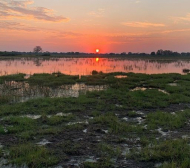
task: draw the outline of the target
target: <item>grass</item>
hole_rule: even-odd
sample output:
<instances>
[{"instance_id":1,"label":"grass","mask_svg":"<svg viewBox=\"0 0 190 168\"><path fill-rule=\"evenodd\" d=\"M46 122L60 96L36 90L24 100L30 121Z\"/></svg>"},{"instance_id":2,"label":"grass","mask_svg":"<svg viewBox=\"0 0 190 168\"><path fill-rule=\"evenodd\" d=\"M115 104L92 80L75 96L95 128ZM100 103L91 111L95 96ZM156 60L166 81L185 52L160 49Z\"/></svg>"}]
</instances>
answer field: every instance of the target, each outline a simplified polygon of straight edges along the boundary
<instances>
[{"instance_id":1,"label":"grass","mask_svg":"<svg viewBox=\"0 0 190 168\"><path fill-rule=\"evenodd\" d=\"M62 142L57 145L58 148L62 148L61 149L65 154L72 155L79 155L81 152L81 150L80 150L82 146L78 143L74 142L72 142L69 140Z\"/></svg>"},{"instance_id":2,"label":"grass","mask_svg":"<svg viewBox=\"0 0 190 168\"><path fill-rule=\"evenodd\" d=\"M5 134L5 131L3 126L1 124L0 126L0 134Z\"/></svg>"},{"instance_id":3,"label":"grass","mask_svg":"<svg viewBox=\"0 0 190 168\"><path fill-rule=\"evenodd\" d=\"M140 115L136 113L137 112L131 111L127 113L128 118L129 117L133 117L131 118L135 117L138 117Z\"/></svg>"},{"instance_id":4,"label":"grass","mask_svg":"<svg viewBox=\"0 0 190 168\"><path fill-rule=\"evenodd\" d=\"M117 158L121 155L121 148L119 147L114 148L113 146L102 142L103 143L99 143L97 147L98 152L100 153L101 157L107 157L114 158L112 157Z\"/></svg>"},{"instance_id":5,"label":"grass","mask_svg":"<svg viewBox=\"0 0 190 168\"><path fill-rule=\"evenodd\" d=\"M24 164L32 168L36 168L36 167L40 168L47 167L55 165L58 161L57 158L54 157L53 154L44 147L40 147L29 143L27 144L22 144L10 147L10 153L8 157L9 161L13 164L20 166Z\"/></svg>"},{"instance_id":6,"label":"grass","mask_svg":"<svg viewBox=\"0 0 190 168\"><path fill-rule=\"evenodd\" d=\"M10 116L12 117L8 117L3 120L4 124L5 122L7 126L8 125L7 127L8 133L19 133L24 131L35 130L37 125L36 121L32 119L25 117L16 117Z\"/></svg>"},{"instance_id":7,"label":"grass","mask_svg":"<svg viewBox=\"0 0 190 168\"><path fill-rule=\"evenodd\" d=\"M66 116L53 116L49 118L47 118L43 121L47 123L45 124L52 125L58 125L64 123L64 122L68 122L74 119L74 116L73 115L70 115Z\"/></svg>"},{"instance_id":8,"label":"grass","mask_svg":"<svg viewBox=\"0 0 190 168\"><path fill-rule=\"evenodd\" d=\"M93 163L95 162L84 162L82 166L84 168L113 168L114 166L113 167L113 162L108 158L101 158L103 159L96 161L98 162Z\"/></svg>"},{"instance_id":9,"label":"grass","mask_svg":"<svg viewBox=\"0 0 190 168\"><path fill-rule=\"evenodd\" d=\"M135 149L128 155L127 156L128 158L137 159L143 161L149 161L160 162L164 163L163 166L164 167L173 167L188 168L190 165L190 159L189 157L190 153L190 149L189 142L185 140L181 140L180 139L176 140L169 140L162 142L155 142L141 149L141 151L139 151Z\"/></svg>"},{"instance_id":10,"label":"grass","mask_svg":"<svg viewBox=\"0 0 190 168\"><path fill-rule=\"evenodd\" d=\"M107 114L96 117L91 121L95 124L98 124L102 126L106 126L107 128L109 133L118 134L125 134L131 132L135 133L139 133L143 131L143 128L141 126L137 125L132 125L125 122L119 121L119 119L112 113L107 113Z\"/></svg>"},{"instance_id":11,"label":"grass","mask_svg":"<svg viewBox=\"0 0 190 168\"><path fill-rule=\"evenodd\" d=\"M182 112L178 112L174 114L172 114L164 112L159 112L149 113L146 118L146 122L148 126L149 129L155 129L160 127L164 129L174 130L180 128L184 127L186 125L186 121L190 118L190 111L188 110L186 110Z\"/></svg>"},{"instance_id":12,"label":"grass","mask_svg":"<svg viewBox=\"0 0 190 168\"><path fill-rule=\"evenodd\" d=\"M7 104L11 102L12 100L12 96L10 95L0 95L0 105Z\"/></svg>"},{"instance_id":13,"label":"grass","mask_svg":"<svg viewBox=\"0 0 190 168\"><path fill-rule=\"evenodd\" d=\"M14 81L18 82L25 81L24 76L26 75L22 73L18 73L20 74L16 74L10 75L0 76L0 79L1 83L7 81Z\"/></svg>"},{"instance_id":14,"label":"grass","mask_svg":"<svg viewBox=\"0 0 190 168\"><path fill-rule=\"evenodd\" d=\"M45 74L47 73L41 74L35 74L30 77L27 81L30 83L28 84L34 85L38 85L49 86L53 87L60 86L64 84L75 84L76 82L79 78L79 76L74 76L62 74L58 72L59 73Z\"/></svg>"},{"instance_id":15,"label":"grass","mask_svg":"<svg viewBox=\"0 0 190 168\"><path fill-rule=\"evenodd\" d=\"M9 160L12 163L20 166L25 164L31 167L51 167L58 163L64 163L76 156L84 157L88 154L98 157L97 162L83 162L80 167L114 167L115 163L111 161L114 158L121 159L122 145L127 144L133 147L141 144L142 150L134 149L129 158L133 160L134 164L142 161L147 162L162 162L164 167L180 167L185 168L189 166L189 157L188 159L189 149L188 142L183 140L169 140L162 142L163 137L157 133L155 129L181 131L183 134L183 128L187 126L187 122L190 118L190 110L180 111L173 114L169 112L164 112L164 108L174 110L170 107L186 108L190 100L190 75L170 74L148 75L144 74L124 73L112 73L106 74L97 72L93 72L93 76L84 76L80 79L76 76L65 75L60 73L46 74L36 74L28 79L24 79L31 85L39 85L42 87L54 88L69 83L83 82L87 84L96 85L100 84L109 86L106 90L89 92L82 94L76 98L43 98L35 99L22 103L12 103L9 95L0 96L0 131L2 143L10 153ZM121 119L126 115L130 119L140 116L137 112L138 109L147 115L144 122L139 124L129 121L125 121ZM53 139L52 143L46 147L40 147L33 144L42 138ZM5 77L7 81L18 80L22 81L22 75ZM89 120L89 124L82 124L66 125L70 122L84 121ZM42 117L35 120L27 117L21 117L29 114L32 115L41 115ZM130 91L137 87L144 87L148 89L144 91ZM127 78L118 79L113 76L126 74ZM57 113L72 114L67 116L56 116ZM108 133L98 132L97 134L97 129L108 130ZM171 86L167 84L175 82L178 86ZM170 94L161 93L158 89L164 90ZM5 76L4 79L0 78L0 82L4 82ZM87 128L86 134L82 131ZM77 141L80 137L83 141ZM8 132L3 131L5 127ZM154 140L159 137L161 140ZM95 117L92 119L87 119L90 117ZM46 117L51 114L50 118ZM147 129L143 126L147 125ZM101 143L97 140L101 139ZM50 152L50 148L54 151ZM134 140L138 138L141 140Z\"/></svg>"}]
</instances>

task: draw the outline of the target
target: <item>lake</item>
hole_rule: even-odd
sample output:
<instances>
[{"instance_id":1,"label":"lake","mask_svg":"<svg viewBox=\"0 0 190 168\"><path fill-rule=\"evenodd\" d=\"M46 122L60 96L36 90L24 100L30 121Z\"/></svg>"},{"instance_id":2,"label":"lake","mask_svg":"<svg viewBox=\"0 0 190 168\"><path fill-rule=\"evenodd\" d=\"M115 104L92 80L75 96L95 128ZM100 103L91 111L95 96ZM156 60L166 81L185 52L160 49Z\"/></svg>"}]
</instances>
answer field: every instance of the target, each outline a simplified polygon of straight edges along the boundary
<instances>
[{"instance_id":1,"label":"lake","mask_svg":"<svg viewBox=\"0 0 190 168\"><path fill-rule=\"evenodd\" d=\"M39 73L47 73L60 72L65 74L74 75L90 75L93 70L100 71L105 73L116 72L126 72L143 73L149 74L172 73L178 73L183 74L182 70L186 68L189 69L190 67L190 60L177 60L169 61L159 60L137 59L136 60L132 59L110 58L53 58L49 59L39 58L22 58L18 59L8 59L0 60L0 76L4 75L20 73L30 74Z\"/></svg>"}]
</instances>

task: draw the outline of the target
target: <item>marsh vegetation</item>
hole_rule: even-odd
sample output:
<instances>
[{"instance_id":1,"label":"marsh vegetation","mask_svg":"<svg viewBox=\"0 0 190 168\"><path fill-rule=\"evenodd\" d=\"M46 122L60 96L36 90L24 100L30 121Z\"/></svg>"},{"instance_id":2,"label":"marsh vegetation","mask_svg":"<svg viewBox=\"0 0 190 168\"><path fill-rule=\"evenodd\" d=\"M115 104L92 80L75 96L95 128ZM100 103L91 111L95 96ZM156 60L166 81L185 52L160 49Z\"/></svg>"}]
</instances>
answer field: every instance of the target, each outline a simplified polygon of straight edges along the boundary
<instances>
[{"instance_id":1,"label":"marsh vegetation","mask_svg":"<svg viewBox=\"0 0 190 168\"><path fill-rule=\"evenodd\" d=\"M175 73L165 74L154 74L150 75L146 74L124 73L123 72L109 73L98 72L87 76L72 76L63 74L59 72L50 74L36 74L26 77L26 74L20 74L0 76L0 166L35 167L82 167L86 168L127 167L139 167L143 168L152 167L177 167L188 168L190 165L189 154L190 156L190 121L190 74L183 75ZM62 88L69 90L75 89L76 84L82 88L77 90L77 96L59 94ZM22 101L24 96L28 96L26 101ZM52 95L53 91L58 94ZM126 76L117 78L116 76Z\"/></svg>"}]
</instances>

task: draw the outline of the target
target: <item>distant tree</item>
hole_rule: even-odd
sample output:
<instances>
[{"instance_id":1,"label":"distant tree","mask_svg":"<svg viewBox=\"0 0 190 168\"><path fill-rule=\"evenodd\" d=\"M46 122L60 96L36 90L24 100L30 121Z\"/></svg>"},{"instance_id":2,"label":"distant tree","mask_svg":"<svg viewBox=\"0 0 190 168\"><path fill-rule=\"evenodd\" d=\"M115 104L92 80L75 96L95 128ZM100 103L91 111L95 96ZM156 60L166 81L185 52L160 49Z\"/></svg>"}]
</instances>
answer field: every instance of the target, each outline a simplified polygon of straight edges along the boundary
<instances>
[{"instance_id":1,"label":"distant tree","mask_svg":"<svg viewBox=\"0 0 190 168\"><path fill-rule=\"evenodd\" d=\"M128 52L128 55L132 55L133 53L132 52Z\"/></svg>"},{"instance_id":2,"label":"distant tree","mask_svg":"<svg viewBox=\"0 0 190 168\"><path fill-rule=\"evenodd\" d=\"M72 52L67 52L68 55L74 55L76 53Z\"/></svg>"},{"instance_id":3,"label":"distant tree","mask_svg":"<svg viewBox=\"0 0 190 168\"><path fill-rule=\"evenodd\" d=\"M51 56L50 52L47 51L43 53L42 56Z\"/></svg>"},{"instance_id":4,"label":"distant tree","mask_svg":"<svg viewBox=\"0 0 190 168\"><path fill-rule=\"evenodd\" d=\"M33 52L37 54L41 52L42 52L42 50L41 46L36 46L33 50Z\"/></svg>"},{"instance_id":5,"label":"distant tree","mask_svg":"<svg viewBox=\"0 0 190 168\"><path fill-rule=\"evenodd\" d=\"M94 75L98 74L98 71L94 70L92 71L92 75Z\"/></svg>"},{"instance_id":6,"label":"distant tree","mask_svg":"<svg viewBox=\"0 0 190 168\"><path fill-rule=\"evenodd\" d=\"M127 55L126 52L123 52L119 55Z\"/></svg>"},{"instance_id":7,"label":"distant tree","mask_svg":"<svg viewBox=\"0 0 190 168\"><path fill-rule=\"evenodd\" d=\"M176 56L182 55L181 54L177 52L173 52L172 54Z\"/></svg>"},{"instance_id":8,"label":"distant tree","mask_svg":"<svg viewBox=\"0 0 190 168\"><path fill-rule=\"evenodd\" d=\"M186 56L188 54L184 52L181 53L182 56Z\"/></svg>"},{"instance_id":9,"label":"distant tree","mask_svg":"<svg viewBox=\"0 0 190 168\"><path fill-rule=\"evenodd\" d=\"M173 55L173 52L169 50L164 50L163 53L163 55Z\"/></svg>"},{"instance_id":10,"label":"distant tree","mask_svg":"<svg viewBox=\"0 0 190 168\"><path fill-rule=\"evenodd\" d=\"M151 52L151 55L154 56L157 54L155 52Z\"/></svg>"},{"instance_id":11,"label":"distant tree","mask_svg":"<svg viewBox=\"0 0 190 168\"><path fill-rule=\"evenodd\" d=\"M141 54L136 54L138 55L145 56L147 54L145 53L139 53Z\"/></svg>"},{"instance_id":12,"label":"distant tree","mask_svg":"<svg viewBox=\"0 0 190 168\"><path fill-rule=\"evenodd\" d=\"M161 49L157 51L156 55L164 55L164 51Z\"/></svg>"},{"instance_id":13,"label":"distant tree","mask_svg":"<svg viewBox=\"0 0 190 168\"><path fill-rule=\"evenodd\" d=\"M79 52L75 52L75 55L79 55L81 53Z\"/></svg>"}]
</instances>

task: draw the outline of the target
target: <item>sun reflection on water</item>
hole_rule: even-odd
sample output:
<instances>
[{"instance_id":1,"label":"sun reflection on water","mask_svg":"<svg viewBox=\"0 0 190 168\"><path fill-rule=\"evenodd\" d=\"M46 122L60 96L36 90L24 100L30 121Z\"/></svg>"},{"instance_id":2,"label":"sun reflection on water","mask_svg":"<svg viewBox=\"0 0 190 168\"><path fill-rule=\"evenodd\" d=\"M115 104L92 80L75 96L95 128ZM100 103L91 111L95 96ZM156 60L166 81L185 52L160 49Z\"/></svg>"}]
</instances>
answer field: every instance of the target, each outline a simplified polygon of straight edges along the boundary
<instances>
[{"instance_id":1,"label":"sun reflection on water","mask_svg":"<svg viewBox=\"0 0 190 168\"><path fill-rule=\"evenodd\" d=\"M96 61L97 62L99 62L99 58L97 56Z\"/></svg>"}]
</instances>

